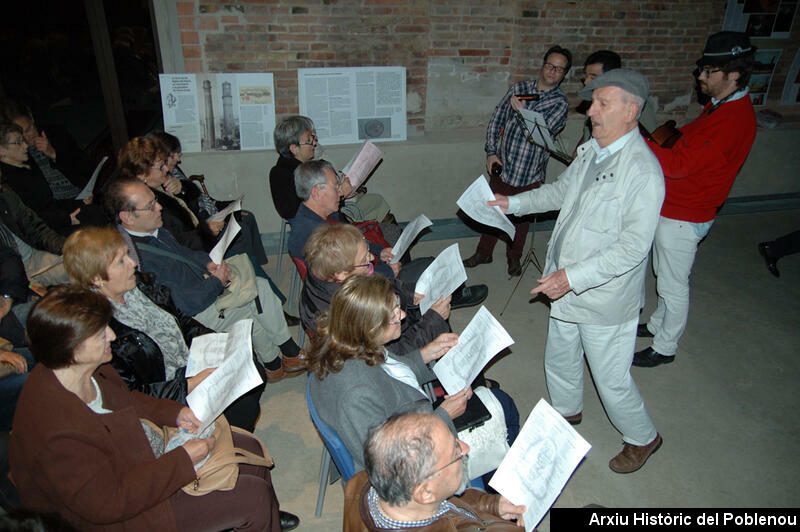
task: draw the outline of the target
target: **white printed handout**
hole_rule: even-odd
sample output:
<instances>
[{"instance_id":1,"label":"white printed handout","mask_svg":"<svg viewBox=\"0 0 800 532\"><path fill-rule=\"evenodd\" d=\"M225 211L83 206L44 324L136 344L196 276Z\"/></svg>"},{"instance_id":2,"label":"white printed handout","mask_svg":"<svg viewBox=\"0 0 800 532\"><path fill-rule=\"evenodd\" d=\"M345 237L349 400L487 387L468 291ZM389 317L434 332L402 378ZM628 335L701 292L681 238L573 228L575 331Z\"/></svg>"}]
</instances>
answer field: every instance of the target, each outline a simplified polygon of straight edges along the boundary
<instances>
[{"instance_id":1,"label":"white printed handout","mask_svg":"<svg viewBox=\"0 0 800 532\"><path fill-rule=\"evenodd\" d=\"M498 228L507 233L513 241L515 233L515 227L509 220L499 207L495 206L489 207L486 202L496 199L489 186L484 175L480 175L465 191L457 201L457 205L472 219L482 224Z\"/></svg>"},{"instance_id":2,"label":"white printed handout","mask_svg":"<svg viewBox=\"0 0 800 532\"><path fill-rule=\"evenodd\" d=\"M232 214L229 217L226 229L210 253L209 256L214 264L221 264L225 254L230 245L236 236L240 231L240 226Z\"/></svg>"},{"instance_id":3,"label":"white printed handout","mask_svg":"<svg viewBox=\"0 0 800 532\"><path fill-rule=\"evenodd\" d=\"M219 211L215 214L211 216L207 219L208 222L212 222L221 221L225 220L230 213L241 210L242 208L242 202L243 196L241 196L235 200L230 202L225 208Z\"/></svg>"},{"instance_id":4,"label":"white printed handout","mask_svg":"<svg viewBox=\"0 0 800 532\"><path fill-rule=\"evenodd\" d=\"M525 121L534 143L540 146L546 147L550 150L555 150L557 149L553 142L546 119L541 113L522 107L519 111Z\"/></svg>"},{"instance_id":5,"label":"white printed handout","mask_svg":"<svg viewBox=\"0 0 800 532\"><path fill-rule=\"evenodd\" d=\"M191 349L187 371L191 364L194 373L208 367L217 367L214 371L199 384L186 398L187 403L197 417L203 424L197 432L201 432L211 423L235 400L263 382L263 377L253 362L251 334L252 318L235 323L227 335L221 357L218 348L222 345L216 337L202 349L202 361L194 362Z\"/></svg>"},{"instance_id":6,"label":"white printed handout","mask_svg":"<svg viewBox=\"0 0 800 532\"><path fill-rule=\"evenodd\" d=\"M453 244L440 253L437 257L420 276L415 287L415 292L425 296L420 303L420 311L423 315L442 296L446 297L453 293L467 278L466 272L461 259L458 244Z\"/></svg>"},{"instance_id":7,"label":"white printed handout","mask_svg":"<svg viewBox=\"0 0 800 532\"><path fill-rule=\"evenodd\" d=\"M376 167L383 157L383 152L373 143L369 141L365 141L359 152L355 154L342 170L342 173L346 175L354 189L359 187L367 178Z\"/></svg>"},{"instance_id":8,"label":"white printed handout","mask_svg":"<svg viewBox=\"0 0 800 532\"><path fill-rule=\"evenodd\" d=\"M436 364L433 369L448 395L453 395L471 383L491 359L498 353L515 342L503 327L485 307L481 306L466 328L459 335L458 344L449 350Z\"/></svg>"},{"instance_id":9,"label":"white printed handout","mask_svg":"<svg viewBox=\"0 0 800 532\"><path fill-rule=\"evenodd\" d=\"M105 155L98 164L95 169L90 179L87 183L84 188L74 199L78 200L82 200L86 199L93 193L96 182L99 175L100 171L109 157Z\"/></svg>"},{"instance_id":10,"label":"white printed handout","mask_svg":"<svg viewBox=\"0 0 800 532\"><path fill-rule=\"evenodd\" d=\"M528 506L523 516L526 532L533 531L555 501L577 466L592 446L566 422L544 399L541 398L527 419L514 443L489 483L496 490L514 504Z\"/></svg>"},{"instance_id":11,"label":"white printed handout","mask_svg":"<svg viewBox=\"0 0 800 532\"><path fill-rule=\"evenodd\" d=\"M397 263L413 242L422 230L429 226L433 225L432 221L423 214L420 214L419 216L407 224L391 251L394 257L390 262L392 264Z\"/></svg>"}]
</instances>

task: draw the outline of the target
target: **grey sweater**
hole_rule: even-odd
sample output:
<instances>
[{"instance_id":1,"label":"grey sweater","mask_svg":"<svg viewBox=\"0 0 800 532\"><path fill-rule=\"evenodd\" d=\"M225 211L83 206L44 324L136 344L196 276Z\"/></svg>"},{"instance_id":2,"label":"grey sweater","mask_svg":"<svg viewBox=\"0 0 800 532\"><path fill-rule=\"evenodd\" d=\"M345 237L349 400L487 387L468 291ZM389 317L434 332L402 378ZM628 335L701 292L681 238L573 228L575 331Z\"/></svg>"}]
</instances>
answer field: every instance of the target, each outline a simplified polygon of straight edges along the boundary
<instances>
[{"instance_id":1,"label":"grey sweater","mask_svg":"<svg viewBox=\"0 0 800 532\"><path fill-rule=\"evenodd\" d=\"M416 389L390 376L378 365L369 367L364 360L347 360L340 372L327 375L322 381L312 374L310 386L311 398L321 419L336 431L352 455L356 472L364 470L363 448L369 429L384 422L393 414L411 411L429 413L434 412L444 420L455 435L455 428L448 413L440 407L434 411L429 400ZM435 379L435 374L426 366L418 350L394 359L406 364L411 368L421 385Z\"/></svg>"}]
</instances>

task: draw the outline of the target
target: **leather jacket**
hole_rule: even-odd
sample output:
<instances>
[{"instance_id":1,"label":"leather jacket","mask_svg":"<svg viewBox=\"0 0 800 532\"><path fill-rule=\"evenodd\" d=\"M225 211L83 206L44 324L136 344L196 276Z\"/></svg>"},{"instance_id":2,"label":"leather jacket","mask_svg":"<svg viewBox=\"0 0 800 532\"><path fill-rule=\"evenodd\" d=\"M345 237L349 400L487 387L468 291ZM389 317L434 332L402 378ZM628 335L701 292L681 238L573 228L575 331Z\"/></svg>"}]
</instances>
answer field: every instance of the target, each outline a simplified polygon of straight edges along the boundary
<instances>
[{"instance_id":1,"label":"leather jacket","mask_svg":"<svg viewBox=\"0 0 800 532\"><path fill-rule=\"evenodd\" d=\"M475 489L469 489L461 496L454 496L447 499L453 504L468 511L478 518L471 518L459 512L450 511L429 525L411 529L397 529L419 532L471 531L504 532L519 532L520 528L513 522L501 519L498 515L499 495L490 495ZM361 471L349 480L345 488L345 497L343 523L343 532L377 532L387 529L377 528L370 514L367 497L370 485L365 471Z\"/></svg>"},{"instance_id":2,"label":"leather jacket","mask_svg":"<svg viewBox=\"0 0 800 532\"><path fill-rule=\"evenodd\" d=\"M158 398L167 398L184 403L187 393L187 382L185 376L185 367L180 368L171 380L166 381L163 355L159 347L153 339L144 332L130 327L112 318L110 326L117 336L116 340L111 344L112 352L111 364L130 388ZM154 303L174 316L188 347L194 337L215 332L178 310L171 301L169 288L156 283L154 274L137 272L137 287Z\"/></svg>"}]
</instances>

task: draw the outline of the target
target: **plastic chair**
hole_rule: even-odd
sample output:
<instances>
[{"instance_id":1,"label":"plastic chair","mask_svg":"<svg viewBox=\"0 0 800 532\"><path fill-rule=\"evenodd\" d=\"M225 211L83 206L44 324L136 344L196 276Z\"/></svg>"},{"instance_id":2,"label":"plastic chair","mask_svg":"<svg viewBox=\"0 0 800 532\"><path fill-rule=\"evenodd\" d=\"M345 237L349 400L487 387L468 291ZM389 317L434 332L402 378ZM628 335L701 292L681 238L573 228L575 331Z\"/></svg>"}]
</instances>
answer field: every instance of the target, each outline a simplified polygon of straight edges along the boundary
<instances>
[{"instance_id":1,"label":"plastic chair","mask_svg":"<svg viewBox=\"0 0 800 532\"><path fill-rule=\"evenodd\" d=\"M323 444L320 467L318 498L314 517L320 518L322 509L332 460L341 477L343 485L354 475L354 463L350 453L336 432L321 420L314 407L310 393L310 382L313 377L310 373L307 383L306 398L310 416L321 437Z\"/></svg>"}]
</instances>

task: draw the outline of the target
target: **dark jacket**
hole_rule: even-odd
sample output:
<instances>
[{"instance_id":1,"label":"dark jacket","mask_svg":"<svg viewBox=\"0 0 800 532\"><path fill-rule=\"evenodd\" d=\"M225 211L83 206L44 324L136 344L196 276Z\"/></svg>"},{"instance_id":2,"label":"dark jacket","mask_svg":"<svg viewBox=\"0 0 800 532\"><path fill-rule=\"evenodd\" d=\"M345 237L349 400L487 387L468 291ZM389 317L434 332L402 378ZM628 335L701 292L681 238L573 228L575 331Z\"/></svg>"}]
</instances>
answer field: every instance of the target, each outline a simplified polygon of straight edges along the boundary
<instances>
[{"instance_id":1,"label":"dark jacket","mask_svg":"<svg viewBox=\"0 0 800 532\"><path fill-rule=\"evenodd\" d=\"M517 532L521 529L514 523L498 517L500 495L491 495L475 489L467 489L462 496L451 496L448 501L460 508L465 509L477 517L475 520L459 512L451 511L446 513L430 525L412 529L416 532L453 532L458 531ZM343 532L375 532L386 529L377 528L370 514L367 497L370 486L366 473L362 471L349 480L345 488L345 497L343 527Z\"/></svg>"},{"instance_id":2,"label":"dark jacket","mask_svg":"<svg viewBox=\"0 0 800 532\"><path fill-rule=\"evenodd\" d=\"M185 374L185 366L178 369L172 380L166 380L163 354L158 345L147 333L128 326L112 318L110 325L116 336L116 340L111 344L112 352L112 365L130 389L140 391L154 397L171 399L182 403L186 403L187 385ZM137 272L137 287L154 303L172 315L180 328L187 347L194 337L215 332L178 310L171 301L169 288L156 283L154 275Z\"/></svg>"},{"instance_id":3,"label":"dark jacket","mask_svg":"<svg viewBox=\"0 0 800 532\"><path fill-rule=\"evenodd\" d=\"M32 371L21 394L16 411L9 450L11 470L23 507L36 512L56 512L81 531L178 530L169 498L183 486L193 481L196 476L191 459L182 446L155 459L139 419L146 418L158 425L175 425L182 404L129 391L114 370L106 363L93 374L103 395L103 405L113 412L106 414L96 414L76 395L63 387L51 370L39 364Z\"/></svg>"},{"instance_id":4,"label":"dark jacket","mask_svg":"<svg viewBox=\"0 0 800 532\"><path fill-rule=\"evenodd\" d=\"M407 316L402 325L401 337L385 345L388 350L398 355L404 355L408 352L422 348L441 334L450 331L449 324L436 311L429 309L420 319L418 309L412 307L414 292L413 287L399 279L390 279L393 285L395 293L401 297L401 305ZM329 308L332 298L341 283L322 281L309 272L302 290L299 308L301 320L304 328L313 333L316 328L316 320L318 316Z\"/></svg>"},{"instance_id":5,"label":"dark jacket","mask_svg":"<svg viewBox=\"0 0 800 532\"><path fill-rule=\"evenodd\" d=\"M210 261L208 254L181 246L167 230L161 228L158 232L158 239L152 236L146 237L130 236L136 245L142 270L156 274L156 281L170 288L173 302L178 309L185 314L194 316L212 305L223 290L221 281L207 272L207 265ZM183 257L186 261L165 256L145 250L139 245L143 243Z\"/></svg>"},{"instance_id":6,"label":"dark jacket","mask_svg":"<svg viewBox=\"0 0 800 532\"><path fill-rule=\"evenodd\" d=\"M180 244L194 250L199 250L210 251L214 244L214 237L209 238L211 246L210 248L205 241L206 238L200 226L195 227L190 213L172 196L159 188L151 188L159 204L162 206L162 215L163 227L167 229L175 238Z\"/></svg>"},{"instance_id":7,"label":"dark jacket","mask_svg":"<svg viewBox=\"0 0 800 532\"><path fill-rule=\"evenodd\" d=\"M25 205L16 193L10 188L6 186L0 186L0 217L8 228L16 235L33 248L60 255L66 237L57 233L46 224L32 209Z\"/></svg>"},{"instance_id":8,"label":"dark jacket","mask_svg":"<svg viewBox=\"0 0 800 532\"><path fill-rule=\"evenodd\" d=\"M300 161L294 158L285 157L281 155L276 164L270 171L269 177L271 193L275 208L279 215L286 220L291 220L295 215L302 201L302 199L297 195L294 180L294 170L301 164Z\"/></svg>"}]
</instances>

